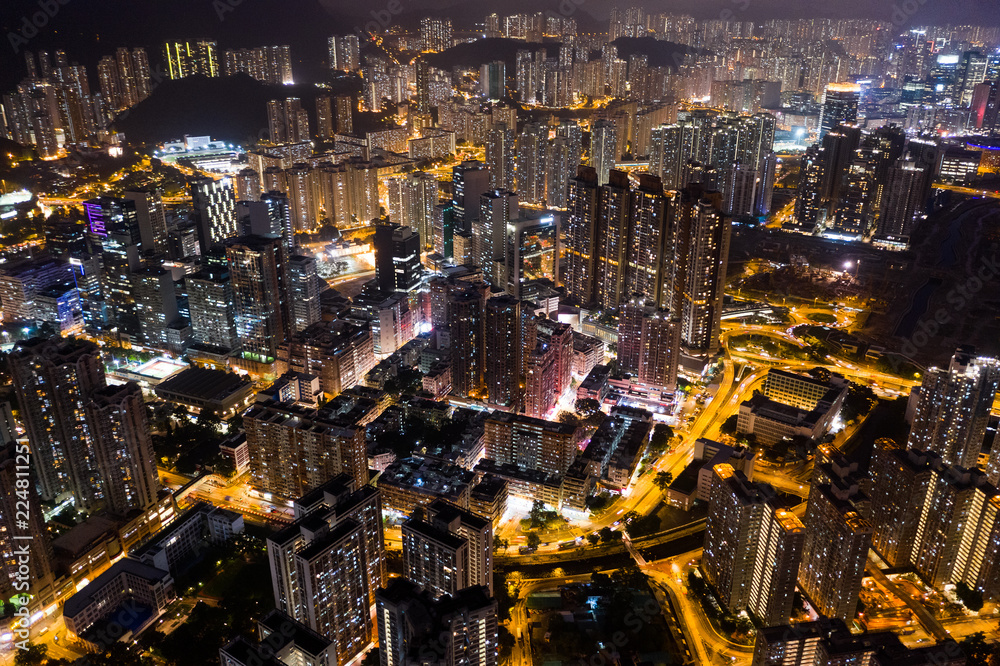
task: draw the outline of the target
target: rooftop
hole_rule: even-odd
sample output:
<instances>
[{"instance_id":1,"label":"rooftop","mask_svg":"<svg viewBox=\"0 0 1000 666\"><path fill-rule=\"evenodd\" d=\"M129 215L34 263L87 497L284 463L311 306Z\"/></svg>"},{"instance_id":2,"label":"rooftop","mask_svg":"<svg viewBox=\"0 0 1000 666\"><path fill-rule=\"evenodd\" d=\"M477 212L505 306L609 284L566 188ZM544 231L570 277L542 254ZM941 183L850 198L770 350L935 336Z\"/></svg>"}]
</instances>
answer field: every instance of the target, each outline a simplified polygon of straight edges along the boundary
<instances>
[{"instance_id":1,"label":"rooftop","mask_svg":"<svg viewBox=\"0 0 1000 666\"><path fill-rule=\"evenodd\" d=\"M72 617L79 613L92 603L95 595L121 575L126 574L141 578L152 583L158 582L170 579L170 574L166 571L144 564L135 559L126 558L116 561L112 566L81 590L66 601L63 611L64 615Z\"/></svg>"},{"instance_id":2,"label":"rooftop","mask_svg":"<svg viewBox=\"0 0 1000 666\"><path fill-rule=\"evenodd\" d=\"M214 400L222 400L231 395L245 389L251 388L253 383L237 374L220 370L197 367L191 367L162 382L155 388L158 395L161 391L207 401Z\"/></svg>"}]
</instances>

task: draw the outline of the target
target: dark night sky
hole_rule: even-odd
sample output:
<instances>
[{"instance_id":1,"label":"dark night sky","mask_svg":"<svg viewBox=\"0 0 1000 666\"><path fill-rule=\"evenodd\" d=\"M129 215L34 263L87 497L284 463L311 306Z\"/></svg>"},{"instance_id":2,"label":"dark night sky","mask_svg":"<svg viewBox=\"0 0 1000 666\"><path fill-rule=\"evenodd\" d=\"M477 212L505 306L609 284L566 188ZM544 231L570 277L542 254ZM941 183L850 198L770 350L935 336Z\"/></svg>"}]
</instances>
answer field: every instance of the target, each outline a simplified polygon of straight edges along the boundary
<instances>
[{"instance_id":1,"label":"dark night sky","mask_svg":"<svg viewBox=\"0 0 1000 666\"><path fill-rule=\"evenodd\" d=\"M22 29L24 20L48 4L59 8L26 44L17 43L19 51L65 48L71 57L92 68L99 56L110 53L118 46L147 46L151 51L151 62L158 62L158 43L169 37L193 38L203 36L217 39L221 48L281 43L291 43L294 58L301 61L307 73L322 59L326 35L353 30L372 18L369 14L397 3L403 10L392 20L413 26L422 14L451 15L458 29L469 27L492 9L502 14L543 10L573 15L582 31L605 30L609 7L634 5L635 0L505 0L501 3L446 0L263 0L61 0L6 0L0 0L0 26L5 40L0 47L0 89L8 89L25 74L22 56L15 53L10 36ZM651 11L689 12L700 18L718 17L727 11L732 18L756 20L777 17L828 16L834 18L861 16L914 24L975 22L1000 25L1000 0L961 0L953 3L940 0L838 0L834 3L805 0L672 0L665 2L639 2Z\"/></svg>"}]
</instances>

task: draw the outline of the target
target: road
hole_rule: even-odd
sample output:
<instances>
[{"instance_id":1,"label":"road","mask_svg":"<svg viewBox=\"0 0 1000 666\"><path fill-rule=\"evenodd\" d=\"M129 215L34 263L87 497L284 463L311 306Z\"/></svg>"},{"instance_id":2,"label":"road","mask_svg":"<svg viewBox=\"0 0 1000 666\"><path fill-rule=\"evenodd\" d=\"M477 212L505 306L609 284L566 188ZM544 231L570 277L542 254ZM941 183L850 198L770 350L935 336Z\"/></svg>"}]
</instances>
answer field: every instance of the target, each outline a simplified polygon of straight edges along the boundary
<instances>
[{"instance_id":1,"label":"road","mask_svg":"<svg viewBox=\"0 0 1000 666\"><path fill-rule=\"evenodd\" d=\"M680 618L688 648L696 654L696 664L731 664L735 662L748 663L752 658L753 650L752 646L741 645L718 633L703 610L700 601L689 594L685 584L688 572L696 567L701 555L701 549L652 563L646 563L636 560L642 570L667 592Z\"/></svg>"},{"instance_id":2,"label":"road","mask_svg":"<svg viewBox=\"0 0 1000 666\"><path fill-rule=\"evenodd\" d=\"M943 626L929 611L919 599L915 599L902 587L896 584L884 575L876 562L869 558L866 570L878 584L886 588L895 596L904 602L913 612L919 623L928 633L940 641L949 640L951 637L949 633Z\"/></svg>"},{"instance_id":3,"label":"road","mask_svg":"<svg viewBox=\"0 0 1000 666\"><path fill-rule=\"evenodd\" d=\"M549 589L556 589L567 584L590 582L592 573L557 578L535 579L524 579L518 584L517 593L517 600L511 610L511 618L508 622L508 629L515 638L515 646L513 650L511 662L512 666L532 666L530 623L526 606L527 598L530 594Z\"/></svg>"}]
</instances>

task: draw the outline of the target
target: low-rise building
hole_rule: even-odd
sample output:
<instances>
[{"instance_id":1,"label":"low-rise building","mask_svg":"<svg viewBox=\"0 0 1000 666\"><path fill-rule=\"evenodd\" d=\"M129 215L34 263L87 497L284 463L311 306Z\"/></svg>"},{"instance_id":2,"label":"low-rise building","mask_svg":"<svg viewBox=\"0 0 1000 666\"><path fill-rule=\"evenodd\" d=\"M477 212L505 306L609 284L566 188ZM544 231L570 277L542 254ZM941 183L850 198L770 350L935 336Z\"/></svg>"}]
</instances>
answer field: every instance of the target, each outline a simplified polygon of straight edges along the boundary
<instances>
[{"instance_id":1,"label":"low-rise building","mask_svg":"<svg viewBox=\"0 0 1000 666\"><path fill-rule=\"evenodd\" d=\"M382 495L383 505L386 510L391 510L404 515L410 515L417 506L426 506L436 499L441 498L464 509L469 509L470 490L475 477L473 472L458 466L419 456L394 461L378 478L377 485Z\"/></svg>"},{"instance_id":2,"label":"low-rise building","mask_svg":"<svg viewBox=\"0 0 1000 666\"><path fill-rule=\"evenodd\" d=\"M252 403L254 396L253 382L237 374L219 370L197 367L191 367L176 374L156 386L154 391L158 397L174 404L183 406L199 414L204 410L213 411L219 418L227 419L241 412Z\"/></svg>"},{"instance_id":3,"label":"low-rise building","mask_svg":"<svg viewBox=\"0 0 1000 666\"><path fill-rule=\"evenodd\" d=\"M68 632L82 640L102 649L118 639L126 640L136 635L155 621L166 609L175 596L173 580L169 572L129 558L121 559L65 602L63 610L64 621ZM116 632L103 632L101 625L105 621L119 625ZM107 640L114 633L114 638Z\"/></svg>"},{"instance_id":4,"label":"low-rise building","mask_svg":"<svg viewBox=\"0 0 1000 666\"><path fill-rule=\"evenodd\" d=\"M603 362L605 345L603 341L598 338L574 331L573 338L573 374L586 377L597 366Z\"/></svg>"},{"instance_id":5,"label":"low-rise building","mask_svg":"<svg viewBox=\"0 0 1000 666\"><path fill-rule=\"evenodd\" d=\"M244 520L242 515L236 512L216 507L204 502L199 502L150 541L130 553L130 557L150 566L168 571L173 575L182 571L200 556L209 545L220 545L228 542L244 530Z\"/></svg>"},{"instance_id":6,"label":"low-rise building","mask_svg":"<svg viewBox=\"0 0 1000 666\"><path fill-rule=\"evenodd\" d=\"M584 400L588 399L595 400L599 403L603 403L603 401L610 391L609 379L610 373L610 368L605 365L595 365L586 376L577 389L576 400Z\"/></svg>"}]
</instances>

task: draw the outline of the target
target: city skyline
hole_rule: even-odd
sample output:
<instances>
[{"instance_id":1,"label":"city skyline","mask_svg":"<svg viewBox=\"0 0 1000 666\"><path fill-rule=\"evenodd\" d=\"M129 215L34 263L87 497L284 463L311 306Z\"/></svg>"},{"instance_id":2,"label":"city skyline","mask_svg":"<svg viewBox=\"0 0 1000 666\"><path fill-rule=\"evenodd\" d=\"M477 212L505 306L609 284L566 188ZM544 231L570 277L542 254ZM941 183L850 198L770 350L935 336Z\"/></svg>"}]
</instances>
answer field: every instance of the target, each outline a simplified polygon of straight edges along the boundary
<instances>
[{"instance_id":1,"label":"city skyline","mask_svg":"<svg viewBox=\"0 0 1000 666\"><path fill-rule=\"evenodd\" d=\"M267 0L121 4L18 2L0 9L7 40L0 73L0 661L18 666L525 666L557 663L776 666L1000 665L1000 10L977 0L951 8L911 0L808 6L794 0L759 3L459 3L449 0L362 6L331 0L292 7Z\"/></svg>"}]
</instances>

